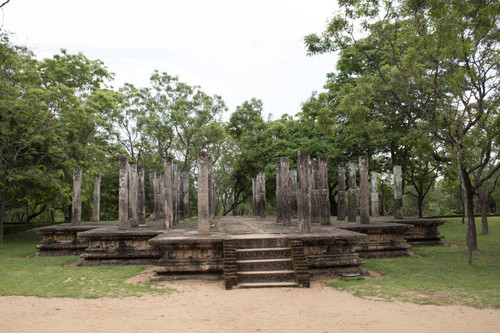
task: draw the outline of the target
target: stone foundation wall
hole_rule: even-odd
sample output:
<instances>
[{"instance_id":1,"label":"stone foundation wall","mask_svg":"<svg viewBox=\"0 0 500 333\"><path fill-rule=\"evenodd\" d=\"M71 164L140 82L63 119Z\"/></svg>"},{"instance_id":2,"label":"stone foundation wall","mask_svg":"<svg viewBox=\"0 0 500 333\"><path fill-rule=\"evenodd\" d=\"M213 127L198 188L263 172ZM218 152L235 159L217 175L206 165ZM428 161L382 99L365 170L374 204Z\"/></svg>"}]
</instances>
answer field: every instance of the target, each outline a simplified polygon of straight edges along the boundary
<instances>
[{"instance_id":1,"label":"stone foundation wall","mask_svg":"<svg viewBox=\"0 0 500 333\"><path fill-rule=\"evenodd\" d=\"M80 256L84 260L77 265L82 266L119 265L138 265L155 264L161 256L160 252L149 244L150 239L164 232L163 230L142 230L138 229L120 230L116 227L110 227L91 230L79 233L78 236L81 240L86 241L88 245L84 252Z\"/></svg>"}]
</instances>

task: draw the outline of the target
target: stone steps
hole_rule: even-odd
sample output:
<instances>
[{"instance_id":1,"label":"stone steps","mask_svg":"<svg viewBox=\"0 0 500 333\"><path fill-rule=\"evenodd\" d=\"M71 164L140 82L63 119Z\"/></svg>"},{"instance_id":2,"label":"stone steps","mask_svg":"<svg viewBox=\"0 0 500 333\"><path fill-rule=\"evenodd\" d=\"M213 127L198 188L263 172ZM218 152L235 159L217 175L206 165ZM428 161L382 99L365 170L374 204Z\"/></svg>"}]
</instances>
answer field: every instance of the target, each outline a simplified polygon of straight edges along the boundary
<instances>
[{"instance_id":1,"label":"stone steps","mask_svg":"<svg viewBox=\"0 0 500 333\"><path fill-rule=\"evenodd\" d=\"M290 258L290 249L287 247L281 247L271 248L265 247L267 248L247 248L243 249L239 248L236 249L236 254L237 260L246 260L269 259L286 258Z\"/></svg>"},{"instance_id":2,"label":"stone steps","mask_svg":"<svg viewBox=\"0 0 500 333\"><path fill-rule=\"evenodd\" d=\"M278 259L269 259L247 260L237 260L236 262L238 267L240 271L260 271L283 270L293 270L293 262L291 258L282 258Z\"/></svg>"},{"instance_id":3,"label":"stone steps","mask_svg":"<svg viewBox=\"0 0 500 333\"><path fill-rule=\"evenodd\" d=\"M235 286L242 288L298 287L299 286L309 286L308 279L309 277L303 254L303 250L302 243L298 244L296 241L290 242L286 238L280 237L269 237L257 235L247 235L244 237L236 237L229 240L225 241L225 270L226 288L230 289ZM303 282L307 279L307 283Z\"/></svg>"},{"instance_id":4,"label":"stone steps","mask_svg":"<svg viewBox=\"0 0 500 333\"><path fill-rule=\"evenodd\" d=\"M272 288L295 287L299 287L299 285L295 282L262 282L260 283L241 283L237 286L240 288Z\"/></svg>"},{"instance_id":5,"label":"stone steps","mask_svg":"<svg viewBox=\"0 0 500 333\"><path fill-rule=\"evenodd\" d=\"M237 271L239 285L241 283L254 283L277 282L295 282L295 272L292 270L274 270L270 271Z\"/></svg>"}]
</instances>

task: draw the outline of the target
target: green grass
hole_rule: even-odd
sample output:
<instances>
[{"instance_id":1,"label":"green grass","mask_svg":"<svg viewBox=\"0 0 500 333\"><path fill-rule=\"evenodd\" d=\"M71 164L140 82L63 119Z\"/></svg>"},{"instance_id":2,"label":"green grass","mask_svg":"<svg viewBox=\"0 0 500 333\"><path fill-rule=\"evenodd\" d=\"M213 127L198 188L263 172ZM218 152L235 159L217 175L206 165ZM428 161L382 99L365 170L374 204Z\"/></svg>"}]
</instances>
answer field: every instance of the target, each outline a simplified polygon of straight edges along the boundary
<instances>
[{"instance_id":1,"label":"green grass","mask_svg":"<svg viewBox=\"0 0 500 333\"><path fill-rule=\"evenodd\" d=\"M89 267L77 267L73 265L80 261L80 257L52 257L28 258L36 251L35 247L40 241L40 237L32 231L26 231L21 233L6 235L4 244L0 246L0 296L13 295L26 296L49 297L91 298L112 297L141 296L146 294L157 295L163 295L173 291L161 284L149 283L141 283L135 284L127 283L126 280L140 273L145 268L140 266L111 266Z\"/></svg>"},{"instance_id":2,"label":"green grass","mask_svg":"<svg viewBox=\"0 0 500 333\"><path fill-rule=\"evenodd\" d=\"M467 265L467 248L465 244L465 226L461 222L461 218L451 218L439 229L450 247L420 247L411 249L419 258L370 259L363 267L381 274L382 278L353 281L338 280L330 281L328 285L348 291L359 297L381 299L393 301L403 301L421 304L450 305L462 305L480 308L500 308L500 217L489 217L490 235L480 235L480 218L476 218L479 251L474 251L472 267Z\"/></svg>"}]
</instances>

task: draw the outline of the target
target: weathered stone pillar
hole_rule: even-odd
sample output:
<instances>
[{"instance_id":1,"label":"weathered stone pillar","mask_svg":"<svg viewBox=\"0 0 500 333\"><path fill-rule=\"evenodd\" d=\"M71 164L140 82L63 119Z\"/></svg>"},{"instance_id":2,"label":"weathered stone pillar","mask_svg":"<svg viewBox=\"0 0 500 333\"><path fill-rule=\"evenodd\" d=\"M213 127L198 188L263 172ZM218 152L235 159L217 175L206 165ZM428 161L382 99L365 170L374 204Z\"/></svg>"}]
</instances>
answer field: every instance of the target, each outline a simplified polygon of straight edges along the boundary
<instances>
[{"instance_id":1,"label":"weathered stone pillar","mask_svg":"<svg viewBox=\"0 0 500 333\"><path fill-rule=\"evenodd\" d=\"M172 157L168 156L164 159L164 167L165 187L165 191L164 210L165 214L164 219L165 226L167 229L172 227L174 223L173 222L173 161Z\"/></svg>"},{"instance_id":2,"label":"weathered stone pillar","mask_svg":"<svg viewBox=\"0 0 500 333\"><path fill-rule=\"evenodd\" d=\"M289 186L289 157L281 157L280 161L281 165L281 187L282 185L281 191L283 198L283 219L282 221L285 226L291 226L291 204Z\"/></svg>"},{"instance_id":3,"label":"weathered stone pillar","mask_svg":"<svg viewBox=\"0 0 500 333\"><path fill-rule=\"evenodd\" d=\"M214 219L215 217L215 180L213 172L212 166L210 163L209 168L209 213L210 219Z\"/></svg>"},{"instance_id":4,"label":"weathered stone pillar","mask_svg":"<svg viewBox=\"0 0 500 333\"><path fill-rule=\"evenodd\" d=\"M99 174L95 174L94 177L93 199L92 222L99 222L100 218L100 191L101 175Z\"/></svg>"},{"instance_id":5,"label":"weathered stone pillar","mask_svg":"<svg viewBox=\"0 0 500 333\"><path fill-rule=\"evenodd\" d=\"M208 153L204 151L200 151L198 154L198 235L210 235L210 224L209 199L209 170L211 163Z\"/></svg>"},{"instance_id":6,"label":"weathered stone pillar","mask_svg":"<svg viewBox=\"0 0 500 333\"><path fill-rule=\"evenodd\" d=\"M319 205L320 180L319 165L319 161L314 159L311 163L311 223L319 223L320 206Z\"/></svg>"},{"instance_id":7,"label":"weathered stone pillar","mask_svg":"<svg viewBox=\"0 0 500 333\"><path fill-rule=\"evenodd\" d=\"M348 191L348 222L356 222L356 213L357 209L356 205L357 201L356 188L356 166L355 162L350 161L348 164L349 178L348 182L349 186Z\"/></svg>"},{"instance_id":8,"label":"weathered stone pillar","mask_svg":"<svg viewBox=\"0 0 500 333\"><path fill-rule=\"evenodd\" d=\"M180 171L177 163L174 163L173 174L173 219L174 225L177 225L180 220L179 216L180 206Z\"/></svg>"},{"instance_id":9,"label":"weathered stone pillar","mask_svg":"<svg viewBox=\"0 0 500 333\"><path fill-rule=\"evenodd\" d=\"M378 179L377 172L372 170L371 175L371 209L372 217L378 217L380 214L379 208L378 187Z\"/></svg>"},{"instance_id":10,"label":"weathered stone pillar","mask_svg":"<svg viewBox=\"0 0 500 333\"><path fill-rule=\"evenodd\" d=\"M343 165L339 165L338 168L338 207L337 218L340 222L345 220L345 208L346 210L345 201L345 166Z\"/></svg>"},{"instance_id":11,"label":"weathered stone pillar","mask_svg":"<svg viewBox=\"0 0 500 333\"><path fill-rule=\"evenodd\" d=\"M289 179L289 157L282 157L278 163L277 161L277 191L277 196L276 201L279 202L279 213L277 213L277 218L276 222L283 225L287 226L291 226L291 206L290 202Z\"/></svg>"},{"instance_id":12,"label":"weathered stone pillar","mask_svg":"<svg viewBox=\"0 0 500 333\"><path fill-rule=\"evenodd\" d=\"M297 219L298 217L298 212L297 181L297 170L293 169L289 171L289 188L290 194L291 214L292 218Z\"/></svg>"},{"instance_id":13,"label":"weathered stone pillar","mask_svg":"<svg viewBox=\"0 0 500 333\"><path fill-rule=\"evenodd\" d=\"M156 219L156 182L155 176L156 178L156 171L155 173L154 171L149 173L149 181L150 187L149 191L150 205L150 221L152 221Z\"/></svg>"},{"instance_id":14,"label":"weathered stone pillar","mask_svg":"<svg viewBox=\"0 0 500 333\"><path fill-rule=\"evenodd\" d=\"M397 219L403 219L403 215L402 186L402 171L401 166L396 165L398 166L394 166L393 170L394 174L394 217Z\"/></svg>"},{"instance_id":15,"label":"weathered stone pillar","mask_svg":"<svg viewBox=\"0 0 500 333\"><path fill-rule=\"evenodd\" d=\"M265 174L266 173L262 172L257 175L256 182L256 189L258 194L257 197L257 215L262 218L266 217L266 199L265 178Z\"/></svg>"},{"instance_id":16,"label":"weathered stone pillar","mask_svg":"<svg viewBox=\"0 0 500 333\"><path fill-rule=\"evenodd\" d=\"M182 200L183 204L184 218L189 218L189 174L186 172L182 172L183 176L183 184L182 188L183 192Z\"/></svg>"},{"instance_id":17,"label":"weathered stone pillar","mask_svg":"<svg viewBox=\"0 0 500 333\"><path fill-rule=\"evenodd\" d=\"M73 186L72 209L71 222L73 225L77 225L81 224L81 207L82 201L81 196L82 174L82 169L73 170Z\"/></svg>"},{"instance_id":18,"label":"weathered stone pillar","mask_svg":"<svg viewBox=\"0 0 500 333\"><path fill-rule=\"evenodd\" d=\"M256 178L252 178L252 216L258 216L257 201L257 197L258 195L256 187L257 178L255 177Z\"/></svg>"},{"instance_id":19,"label":"weathered stone pillar","mask_svg":"<svg viewBox=\"0 0 500 333\"><path fill-rule=\"evenodd\" d=\"M319 184L318 199L319 217L319 221L321 225L330 225L330 204L329 197L328 174L328 165L326 157L320 157L318 163Z\"/></svg>"},{"instance_id":20,"label":"weathered stone pillar","mask_svg":"<svg viewBox=\"0 0 500 333\"><path fill-rule=\"evenodd\" d=\"M299 185L299 228L300 232L311 232L311 205L310 186L311 180L310 182L309 151L298 151L298 163Z\"/></svg>"},{"instance_id":21,"label":"weathered stone pillar","mask_svg":"<svg viewBox=\"0 0 500 333\"><path fill-rule=\"evenodd\" d=\"M119 230L126 230L130 228L130 224L128 218L128 161L127 157L120 157L119 160Z\"/></svg>"},{"instance_id":22,"label":"weathered stone pillar","mask_svg":"<svg viewBox=\"0 0 500 333\"><path fill-rule=\"evenodd\" d=\"M369 191L368 168L368 156L360 156L359 159L360 181L360 224L369 224Z\"/></svg>"},{"instance_id":23,"label":"weathered stone pillar","mask_svg":"<svg viewBox=\"0 0 500 333\"><path fill-rule=\"evenodd\" d=\"M164 219L165 217L164 207L165 195L165 178L164 174L157 172L155 177L156 183L156 193L155 198L156 196L156 218L159 219Z\"/></svg>"},{"instance_id":24,"label":"weathered stone pillar","mask_svg":"<svg viewBox=\"0 0 500 333\"><path fill-rule=\"evenodd\" d=\"M129 162L129 170L128 174L129 190L128 197L129 203L128 205L130 225L133 227L138 227L137 212L137 162Z\"/></svg>"},{"instance_id":25,"label":"weathered stone pillar","mask_svg":"<svg viewBox=\"0 0 500 333\"><path fill-rule=\"evenodd\" d=\"M275 198L276 206L276 223L281 223L281 222L283 218L282 216L283 212L283 199L281 194L280 193L282 187L281 182L281 165L280 161L277 161L276 164L276 196L275 194L276 200Z\"/></svg>"},{"instance_id":26,"label":"weathered stone pillar","mask_svg":"<svg viewBox=\"0 0 500 333\"><path fill-rule=\"evenodd\" d=\"M137 170L137 216L138 224L145 224L145 195L144 172L144 167L138 165Z\"/></svg>"},{"instance_id":27,"label":"weathered stone pillar","mask_svg":"<svg viewBox=\"0 0 500 333\"><path fill-rule=\"evenodd\" d=\"M185 172L180 172L180 179L179 198L179 219L180 221L185 219L184 202L184 192Z\"/></svg>"}]
</instances>

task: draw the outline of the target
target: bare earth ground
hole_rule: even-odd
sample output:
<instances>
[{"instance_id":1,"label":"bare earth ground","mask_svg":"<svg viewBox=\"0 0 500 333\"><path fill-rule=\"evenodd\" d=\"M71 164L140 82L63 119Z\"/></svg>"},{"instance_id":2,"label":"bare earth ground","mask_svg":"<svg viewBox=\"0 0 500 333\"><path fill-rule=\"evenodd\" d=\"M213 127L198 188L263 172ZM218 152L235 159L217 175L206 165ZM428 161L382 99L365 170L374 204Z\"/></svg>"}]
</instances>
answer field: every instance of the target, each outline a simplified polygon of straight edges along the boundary
<instances>
[{"instance_id":1,"label":"bare earth ground","mask_svg":"<svg viewBox=\"0 0 500 333\"><path fill-rule=\"evenodd\" d=\"M221 281L177 281L165 283L179 291L167 296L157 297L148 296L139 298L106 298L94 300L78 299L46 299L31 297L0 297L0 332L153 332L158 331L183 332L398 332L500 332L500 310L471 308L454 306L424 306L406 303L364 300L323 285L325 281L314 281L310 288L253 289L249 290L237 289L226 292Z\"/></svg>"}]
</instances>

